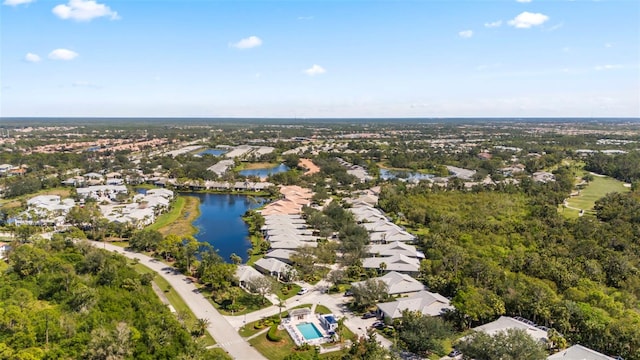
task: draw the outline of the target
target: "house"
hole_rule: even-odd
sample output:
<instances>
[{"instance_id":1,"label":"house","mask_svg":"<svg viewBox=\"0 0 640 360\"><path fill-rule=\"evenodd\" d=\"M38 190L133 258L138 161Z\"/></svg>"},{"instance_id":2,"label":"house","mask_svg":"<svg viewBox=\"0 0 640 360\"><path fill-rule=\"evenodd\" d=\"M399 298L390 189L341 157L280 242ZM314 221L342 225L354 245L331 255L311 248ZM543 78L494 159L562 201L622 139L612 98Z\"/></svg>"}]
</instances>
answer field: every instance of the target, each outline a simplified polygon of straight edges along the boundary
<instances>
[{"instance_id":1,"label":"house","mask_svg":"<svg viewBox=\"0 0 640 360\"><path fill-rule=\"evenodd\" d=\"M1 164L0 167L0 174L6 174L15 167L12 166L14 165L8 164Z\"/></svg>"},{"instance_id":2,"label":"house","mask_svg":"<svg viewBox=\"0 0 640 360\"><path fill-rule=\"evenodd\" d=\"M546 358L548 360L616 360L616 359L605 355L580 345L574 345L570 347L552 355Z\"/></svg>"},{"instance_id":3,"label":"house","mask_svg":"<svg viewBox=\"0 0 640 360\"><path fill-rule=\"evenodd\" d=\"M447 165L446 167L448 170L452 175L452 176L457 177L464 180L471 180L476 171Z\"/></svg>"},{"instance_id":4,"label":"house","mask_svg":"<svg viewBox=\"0 0 640 360\"><path fill-rule=\"evenodd\" d=\"M388 271L394 271L406 274L411 274L419 272L420 263L418 259L408 257L404 255L397 254L389 257L374 257L362 259L362 266L365 268ZM384 264L385 269L381 269L381 264Z\"/></svg>"},{"instance_id":5,"label":"house","mask_svg":"<svg viewBox=\"0 0 640 360\"><path fill-rule=\"evenodd\" d=\"M518 319L505 316L501 316L500 318L492 322L473 328L474 331L481 331L491 335L493 335L499 332L509 329L522 329L534 339L545 342L547 341L547 331L545 328L537 326L531 322L524 319Z\"/></svg>"},{"instance_id":6,"label":"house","mask_svg":"<svg viewBox=\"0 0 640 360\"><path fill-rule=\"evenodd\" d=\"M338 326L338 322L336 318L333 314L323 314L325 315L320 315L318 316L320 323L329 333L334 332L337 330Z\"/></svg>"},{"instance_id":7,"label":"house","mask_svg":"<svg viewBox=\"0 0 640 360\"><path fill-rule=\"evenodd\" d=\"M254 264L255 268L260 272L274 276L279 280L284 280L290 277L295 271L292 267L285 263L279 260L271 258L263 258L258 260Z\"/></svg>"},{"instance_id":8,"label":"house","mask_svg":"<svg viewBox=\"0 0 640 360\"><path fill-rule=\"evenodd\" d=\"M49 225L60 226L65 223L66 216L70 210L76 205L74 199L67 199L61 200L60 196L56 195L42 195L31 198L27 202L28 209L8 221L18 226L23 225Z\"/></svg>"},{"instance_id":9,"label":"house","mask_svg":"<svg viewBox=\"0 0 640 360\"><path fill-rule=\"evenodd\" d=\"M6 258L7 254L10 249L10 244L4 242L0 242L0 260L2 260Z\"/></svg>"},{"instance_id":10,"label":"house","mask_svg":"<svg viewBox=\"0 0 640 360\"><path fill-rule=\"evenodd\" d=\"M264 258L272 258L283 262L290 265L292 264L292 262L290 256L297 253L297 252L293 250L287 249L275 249L265 254Z\"/></svg>"},{"instance_id":11,"label":"house","mask_svg":"<svg viewBox=\"0 0 640 360\"><path fill-rule=\"evenodd\" d=\"M540 171L542 172L537 172L533 173L533 180L537 182L541 182L545 183L555 181L555 177L552 173L546 172L544 172Z\"/></svg>"},{"instance_id":12,"label":"house","mask_svg":"<svg viewBox=\"0 0 640 360\"><path fill-rule=\"evenodd\" d=\"M380 303L377 304L379 316L383 318L394 319L402 317L402 312L406 310L411 311L416 311L420 312L424 315L433 316L438 316L444 311L453 309L448 299L439 294L424 290L405 298L400 298L394 302Z\"/></svg>"},{"instance_id":13,"label":"house","mask_svg":"<svg viewBox=\"0 0 640 360\"><path fill-rule=\"evenodd\" d=\"M146 195L149 196L159 196L168 199L173 199L174 195L174 192L170 190L162 188L157 188L159 189L150 189L146 191Z\"/></svg>"},{"instance_id":14,"label":"house","mask_svg":"<svg viewBox=\"0 0 640 360\"><path fill-rule=\"evenodd\" d=\"M251 279L265 277L254 268L250 266L246 265L238 265L237 270L236 268L235 276L238 281L238 283L242 288L247 289L247 282L251 280Z\"/></svg>"},{"instance_id":15,"label":"house","mask_svg":"<svg viewBox=\"0 0 640 360\"><path fill-rule=\"evenodd\" d=\"M371 242L376 243L402 242L412 242L416 240L415 236L403 230L399 229L394 229L384 232L370 232L370 238Z\"/></svg>"},{"instance_id":16,"label":"house","mask_svg":"<svg viewBox=\"0 0 640 360\"><path fill-rule=\"evenodd\" d=\"M387 286L389 295L395 295L411 293L417 292L425 290L425 286L420 282L412 277L408 275L399 273L394 271L392 271L381 277L373 278L374 280L378 280L384 282ZM366 281L361 281L359 282L355 282L350 285L354 286L359 286L363 285Z\"/></svg>"},{"instance_id":17,"label":"house","mask_svg":"<svg viewBox=\"0 0 640 360\"><path fill-rule=\"evenodd\" d=\"M399 241L394 242L385 244L375 244L367 246L366 249L367 254L374 256L392 256L397 254L404 255L408 257L419 258L421 259L425 257L423 253L417 250L415 246L404 243Z\"/></svg>"},{"instance_id":18,"label":"house","mask_svg":"<svg viewBox=\"0 0 640 360\"><path fill-rule=\"evenodd\" d=\"M221 176L225 173L227 172L227 170L235 164L234 160L228 159L224 160L222 160L208 168L207 170L208 170L215 173L216 175Z\"/></svg>"},{"instance_id":19,"label":"house","mask_svg":"<svg viewBox=\"0 0 640 360\"><path fill-rule=\"evenodd\" d=\"M79 188L76 190L79 198L93 198L99 201L108 200L115 200L118 194L127 194L128 192L126 186L122 185L97 185L95 186L91 186L84 188Z\"/></svg>"}]
</instances>

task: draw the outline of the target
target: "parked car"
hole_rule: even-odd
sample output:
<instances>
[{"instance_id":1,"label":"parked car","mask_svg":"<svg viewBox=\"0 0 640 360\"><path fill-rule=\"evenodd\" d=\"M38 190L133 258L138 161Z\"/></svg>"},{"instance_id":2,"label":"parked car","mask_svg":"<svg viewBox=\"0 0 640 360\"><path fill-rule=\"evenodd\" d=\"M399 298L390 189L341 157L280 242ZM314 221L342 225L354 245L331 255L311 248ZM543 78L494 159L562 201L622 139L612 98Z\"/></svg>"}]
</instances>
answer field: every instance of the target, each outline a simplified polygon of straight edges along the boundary
<instances>
[{"instance_id":1,"label":"parked car","mask_svg":"<svg viewBox=\"0 0 640 360\"><path fill-rule=\"evenodd\" d=\"M353 294L351 290L347 290L344 294L344 296L352 296Z\"/></svg>"},{"instance_id":2,"label":"parked car","mask_svg":"<svg viewBox=\"0 0 640 360\"><path fill-rule=\"evenodd\" d=\"M448 355L448 356L453 358L454 357L461 355L463 354L458 350L456 349L452 350Z\"/></svg>"},{"instance_id":3,"label":"parked car","mask_svg":"<svg viewBox=\"0 0 640 360\"><path fill-rule=\"evenodd\" d=\"M385 327L385 323L382 321L377 321L372 324L372 327L377 329L381 329Z\"/></svg>"},{"instance_id":4,"label":"parked car","mask_svg":"<svg viewBox=\"0 0 640 360\"><path fill-rule=\"evenodd\" d=\"M369 312L365 313L362 317L362 319L367 319L372 318L377 316L375 312Z\"/></svg>"},{"instance_id":5,"label":"parked car","mask_svg":"<svg viewBox=\"0 0 640 360\"><path fill-rule=\"evenodd\" d=\"M309 290L308 288L301 288L299 292L298 291L297 295L302 295L306 294Z\"/></svg>"}]
</instances>

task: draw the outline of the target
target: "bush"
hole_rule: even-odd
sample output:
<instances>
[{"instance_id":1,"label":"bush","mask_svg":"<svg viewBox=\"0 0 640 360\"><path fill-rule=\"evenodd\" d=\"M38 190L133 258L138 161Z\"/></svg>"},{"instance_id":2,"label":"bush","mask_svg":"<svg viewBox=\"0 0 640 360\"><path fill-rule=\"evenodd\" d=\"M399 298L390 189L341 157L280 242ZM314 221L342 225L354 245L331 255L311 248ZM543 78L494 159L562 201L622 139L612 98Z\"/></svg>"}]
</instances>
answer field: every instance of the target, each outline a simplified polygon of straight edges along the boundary
<instances>
[{"instance_id":1,"label":"bush","mask_svg":"<svg viewBox=\"0 0 640 360\"><path fill-rule=\"evenodd\" d=\"M267 334L267 338L269 341L276 342L280 342L282 339L282 337L277 334L278 329L278 325L277 324L273 324L275 325L272 325Z\"/></svg>"}]
</instances>

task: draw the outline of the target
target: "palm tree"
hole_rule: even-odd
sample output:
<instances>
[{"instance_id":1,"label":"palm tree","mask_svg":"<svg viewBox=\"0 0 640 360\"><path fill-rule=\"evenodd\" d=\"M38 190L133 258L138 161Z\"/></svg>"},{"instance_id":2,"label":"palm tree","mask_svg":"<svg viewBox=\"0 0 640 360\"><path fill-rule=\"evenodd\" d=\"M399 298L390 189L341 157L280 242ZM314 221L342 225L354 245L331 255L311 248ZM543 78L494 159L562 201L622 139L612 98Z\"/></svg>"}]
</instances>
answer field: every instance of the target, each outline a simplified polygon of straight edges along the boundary
<instances>
[{"instance_id":1,"label":"palm tree","mask_svg":"<svg viewBox=\"0 0 640 360\"><path fill-rule=\"evenodd\" d=\"M385 262L381 262L379 265L379 267L380 273L384 272L387 268L387 264Z\"/></svg>"},{"instance_id":2,"label":"palm tree","mask_svg":"<svg viewBox=\"0 0 640 360\"><path fill-rule=\"evenodd\" d=\"M211 322L207 319L203 318L199 318L196 322L195 327L195 333L199 336L203 336L210 323Z\"/></svg>"}]
</instances>

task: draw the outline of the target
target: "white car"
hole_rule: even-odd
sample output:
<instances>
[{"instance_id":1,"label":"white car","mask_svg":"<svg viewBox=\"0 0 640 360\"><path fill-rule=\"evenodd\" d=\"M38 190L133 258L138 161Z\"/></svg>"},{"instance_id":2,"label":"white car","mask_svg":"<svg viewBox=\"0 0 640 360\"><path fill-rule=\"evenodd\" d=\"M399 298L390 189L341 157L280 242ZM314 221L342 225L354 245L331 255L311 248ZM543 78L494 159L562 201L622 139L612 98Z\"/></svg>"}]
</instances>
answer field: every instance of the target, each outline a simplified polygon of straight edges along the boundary
<instances>
[{"instance_id":1,"label":"white car","mask_svg":"<svg viewBox=\"0 0 640 360\"><path fill-rule=\"evenodd\" d=\"M299 292L298 291L297 295L302 295L306 294L309 290L308 288L301 288Z\"/></svg>"}]
</instances>

